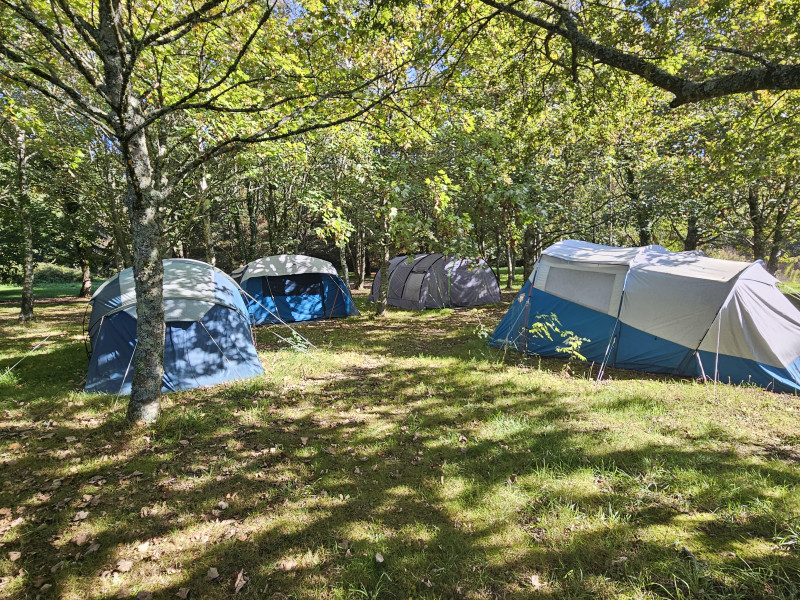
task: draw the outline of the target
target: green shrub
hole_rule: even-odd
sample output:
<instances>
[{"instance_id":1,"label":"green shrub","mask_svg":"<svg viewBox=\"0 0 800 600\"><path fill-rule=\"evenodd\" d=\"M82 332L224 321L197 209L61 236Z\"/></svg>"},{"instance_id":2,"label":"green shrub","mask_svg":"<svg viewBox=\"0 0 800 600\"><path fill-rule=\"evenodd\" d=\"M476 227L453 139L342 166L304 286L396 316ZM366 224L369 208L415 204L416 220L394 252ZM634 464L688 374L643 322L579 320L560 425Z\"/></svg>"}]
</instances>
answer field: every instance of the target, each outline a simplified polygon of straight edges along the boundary
<instances>
[{"instance_id":1,"label":"green shrub","mask_svg":"<svg viewBox=\"0 0 800 600\"><path fill-rule=\"evenodd\" d=\"M35 269L34 276L35 283L70 283L82 281L82 275L80 270L75 268L58 265L50 263L38 263Z\"/></svg>"}]
</instances>

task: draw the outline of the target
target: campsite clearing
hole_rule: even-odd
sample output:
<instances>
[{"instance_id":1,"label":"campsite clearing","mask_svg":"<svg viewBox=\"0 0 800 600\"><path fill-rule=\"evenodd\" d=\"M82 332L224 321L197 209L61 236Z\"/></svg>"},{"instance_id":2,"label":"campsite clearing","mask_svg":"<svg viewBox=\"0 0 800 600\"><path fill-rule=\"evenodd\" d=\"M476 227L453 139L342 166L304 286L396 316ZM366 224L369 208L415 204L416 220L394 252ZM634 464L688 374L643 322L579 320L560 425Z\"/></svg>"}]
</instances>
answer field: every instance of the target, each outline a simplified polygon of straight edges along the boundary
<instances>
[{"instance_id":1,"label":"campsite clearing","mask_svg":"<svg viewBox=\"0 0 800 600\"><path fill-rule=\"evenodd\" d=\"M87 363L80 332L85 302L51 301L37 305L38 322L23 328L16 323L17 305L0 304L0 374L50 333L54 336L0 381L0 592L3 597L115 598L151 592L154 598L194 597L291 598L789 598L798 593L800 565L800 398L749 388L720 387L618 370L598 385L588 377L589 366L522 356L487 347L486 339L508 304L468 310L391 311L385 320L368 316L362 294L355 296L364 316L298 325L297 330L319 347L309 357L275 338L272 327L258 329L258 348L266 375L233 384L168 395L156 426L131 430L125 426L125 399L81 393Z\"/></svg>"}]
</instances>

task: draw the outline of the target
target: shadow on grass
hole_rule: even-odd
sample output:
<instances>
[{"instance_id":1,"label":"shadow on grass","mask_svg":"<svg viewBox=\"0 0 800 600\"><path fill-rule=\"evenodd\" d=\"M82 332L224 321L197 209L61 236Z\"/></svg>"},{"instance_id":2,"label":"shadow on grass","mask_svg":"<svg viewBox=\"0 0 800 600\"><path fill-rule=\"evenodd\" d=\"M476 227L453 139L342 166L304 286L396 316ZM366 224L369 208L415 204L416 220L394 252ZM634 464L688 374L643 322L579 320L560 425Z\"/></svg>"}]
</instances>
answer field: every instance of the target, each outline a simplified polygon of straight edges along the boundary
<instances>
[{"instance_id":1,"label":"shadow on grass","mask_svg":"<svg viewBox=\"0 0 800 600\"><path fill-rule=\"evenodd\" d=\"M670 597L790 597L799 562L795 553L772 550L774 534L797 518L800 473L781 460L757 461L709 442L724 436L723 428L700 440L656 429L640 438L626 428L648 429L665 407L660 399L589 392L564 378L563 385L522 376L487 351L473 331L486 312L447 313L442 324L432 317L400 316L383 324L364 318L305 325L301 331L321 347L327 342L355 353L356 358L319 357L321 367L285 351L273 355L268 377L171 396L161 420L152 428L128 430L111 397L78 395L63 403L76 363L59 371L71 352L83 351L74 340L38 356L32 367L53 389L31 393L25 405L4 399L0 441L5 478L0 496L3 553L20 552L20 557L0 561L1 592L10 598L34 597L47 584L52 597L129 597L144 589L169 599L185 586L195 597L226 598L233 594L238 572L250 578L240 597L305 598L439 598L614 597L623 592ZM260 331L260 349L270 348L268 332ZM211 566L220 577L208 580Z\"/></svg>"}]
</instances>

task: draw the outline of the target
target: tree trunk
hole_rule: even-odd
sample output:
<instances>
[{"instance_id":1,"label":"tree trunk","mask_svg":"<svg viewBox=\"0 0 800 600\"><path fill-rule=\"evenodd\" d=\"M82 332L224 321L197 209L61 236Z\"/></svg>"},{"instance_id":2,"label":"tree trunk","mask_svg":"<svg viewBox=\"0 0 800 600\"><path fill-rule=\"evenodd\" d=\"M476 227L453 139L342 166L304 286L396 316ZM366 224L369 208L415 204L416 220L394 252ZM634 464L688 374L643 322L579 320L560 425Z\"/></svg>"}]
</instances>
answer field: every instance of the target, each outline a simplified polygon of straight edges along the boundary
<instances>
[{"instance_id":1,"label":"tree trunk","mask_svg":"<svg viewBox=\"0 0 800 600\"><path fill-rule=\"evenodd\" d=\"M90 267L88 259L82 256L80 262L82 273L82 285L78 297L81 298L87 298L91 297L92 291L92 280Z\"/></svg>"},{"instance_id":2,"label":"tree trunk","mask_svg":"<svg viewBox=\"0 0 800 600\"><path fill-rule=\"evenodd\" d=\"M29 158L27 154L26 135L24 130L15 126L17 161L17 192L18 196L17 211L23 242L23 281L21 303L21 308L18 318L20 322L27 322L35 319L33 290L34 278L34 267L33 226L30 211L27 166Z\"/></svg>"},{"instance_id":3,"label":"tree trunk","mask_svg":"<svg viewBox=\"0 0 800 600\"><path fill-rule=\"evenodd\" d=\"M535 262L538 258L540 251L540 235L537 227L532 225L527 227L524 233L523 244L523 254L524 270L523 277L528 277L533 270Z\"/></svg>"},{"instance_id":4,"label":"tree trunk","mask_svg":"<svg viewBox=\"0 0 800 600\"><path fill-rule=\"evenodd\" d=\"M366 259L364 239L364 230L362 226L357 225L353 242L354 251L352 252L354 265L355 285L355 290L362 290L364 286L364 282L366 277Z\"/></svg>"},{"instance_id":5,"label":"tree trunk","mask_svg":"<svg viewBox=\"0 0 800 600\"><path fill-rule=\"evenodd\" d=\"M515 254L510 239L506 245L506 262L508 270L508 274L506 284L506 290L512 290L514 286L514 278L515 258Z\"/></svg>"},{"instance_id":6,"label":"tree trunk","mask_svg":"<svg viewBox=\"0 0 800 600\"><path fill-rule=\"evenodd\" d=\"M131 422L153 423L159 416L163 371L163 362L165 327L163 300L163 269L161 243L162 234L159 219L159 194L154 185L153 172L144 131L140 130L133 134L125 145L128 182L127 202L129 207L134 250L133 257L133 269L136 297L137 321L137 341L134 357L132 388L127 414ZM132 127L141 122L141 112L137 110L138 105L135 99L130 99L129 122Z\"/></svg>"},{"instance_id":7,"label":"tree trunk","mask_svg":"<svg viewBox=\"0 0 800 600\"><path fill-rule=\"evenodd\" d=\"M34 302L33 291L35 262L34 264L33 230L31 219L28 209L26 199L21 199L18 214L23 235L23 280L21 304L21 310L18 317L20 322L26 322L35 320L34 311Z\"/></svg>"},{"instance_id":8,"label":"tree trunk","mask_svg":"<svg viewBox=\"0 0 800 600\"><path fill-rule=\"evenodd\" d=\"M346 260L346 244L347 243L343 242L339 244L340 259L342 275L342 278L348 290L350 289L350 285L349 276L348 266Z\"/></svg>"},{"instance_id":9,"label":"tree trunk","mask_svg":"<svg viewBox=\"0 0 800 600\"><path fill-rule=\"evenodd\" d=\"M212 235L211 220L211 203L210 198L204 197L202 201L203 203L203 215L202 219L203 239L204 252L205 262L213 266L216 266L216 257Z\"/></svg>"},{"instance_id":10,"label":"tree trunk","mask_svg":"<svg viewBox=\"0 0 800 600\"><path fill-rule=\"evenodd\" d=\"M758 191L755 185L751 185L748 189L748 196L747 200L748 208L748 214L752 229L752 237L751 241L753 257L753 260L764 260L766 256L766 252L767 242L765 232L765 221L764 216L759 205Z\"/></svg>"},{"instance_id":11,"label":"tree trunk","mask_svg":"<svg viewBox=\"0 0 800 600\"><path fill-rule=\"evenodd\" d=\"M205 175L203 171L198 186L198 193L200 197L202 220L202 227L205 262L214 266L216 265L216 257L212 233L211 220L212 205L210 196L207 192L208 185Z\"/></svg>"},{"instance_id":12,"label":"tree trunk","mask_svg":"<svg viewBox=\"0 0 800 600\"><path fill-rule=\"evenodd\" d=\"M254 260L258 258L258 219L259 197L260 191L256 191L252 195L248 187L247 197L248 199L247 203L249 224L249 243L248 250L250 257L247 262ZM268 184L270 190L273 189Z\"/></svg>"},{"instance_id":13,"label":"tree trunk","mask_svg":"<svg viewBox=\"0 0 800 600\"><path fill-rule=\"evenodd\" d=\"M684 251L692 251L697 250L698 244L699 246L700 235L698 223L698 219L696 214L691 214L687 219L687 233L684 242Z\"/></svg>"},{"instance_id":14,"label":"tree trunk","mask_svg":"<svg viewBox=\"0 0 800 600\"><path fill-rule=\"evenodd\" d=\"M770 243L769 256L766 265L768 272L775 275L779 268L779 262L785 249L784 246L785 239L784 228L790 212L790 202L787 198L782 198L783 204L779 207L777 212Z\"/></svg>"},{"instance_id":15,"label":"tree trunk","mask_svg":"<svg viewBox=\"0 0 800 600\"><path fill-rule=\"evenodd\" d=\"M382 246L382 259L380 267L380 283L377 307L375 316L382 317L387 314L387 305L389 286L389 268L390 254L388 243Z\"/></svg>"}]
</instances>

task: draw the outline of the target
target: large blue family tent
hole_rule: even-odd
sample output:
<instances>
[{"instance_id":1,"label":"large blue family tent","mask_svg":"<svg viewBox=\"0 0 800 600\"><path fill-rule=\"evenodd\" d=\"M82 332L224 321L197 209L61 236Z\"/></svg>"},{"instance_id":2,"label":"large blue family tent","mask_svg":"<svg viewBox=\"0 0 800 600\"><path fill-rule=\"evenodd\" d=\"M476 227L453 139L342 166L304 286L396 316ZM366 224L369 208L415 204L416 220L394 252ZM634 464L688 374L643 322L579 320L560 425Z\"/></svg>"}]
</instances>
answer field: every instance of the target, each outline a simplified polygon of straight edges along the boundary
<instances>
[{"instance_id":1,"label":"large blue family tent","mask_svg":"<svg viewBox=\"0 0 800 600\"><path fill-rule=\"evenodd\" d=\"M304 255L275 255L258 259L235 271L232 276L239 281L247 296L247 305L254 324L258 325L283 322L292 322L359 315L349 289L339 276L334 266L328 261Z\"/></svg>"},{"instance_id":2,"label":"large blue family tent","mask_svg":"<svg viewBox=\"0 0 800 600\"><path fill-rule=\"evenodd\" d=\"M184 390L252 377L264 373L252 339L248 312L239 286L226 274L203 262L183 259L164 260L163 298L166 326L162 390L168 392ZM85 390L113 394L130 394L133 371L133 356L137 343L136 296L132 269L128 268L108 280L95 292L90 302L91 310L88 332L91 343L91 352Z\"/></svg>"},{"instance_id":3,"label":"large blue family tent","mask_svg":"<svg viewBox=\"0 0 800 600\"><path fill-rule=\"evenodd\" d=\"M795 393L800 391L800 313L776 287L777 280L767 272L760 261L752 263L713 259L698 252L671 252L660 246L617 248L570 240L555 244L544 251L522 289L489 340L492 345L545 356L563 356L563 336L550 327L550 336L542 334L547 323L586 339L578 351L590 361L620 368L706 378L724 382L755 384L771 390Z\"/></svg>"}]
</instances>

